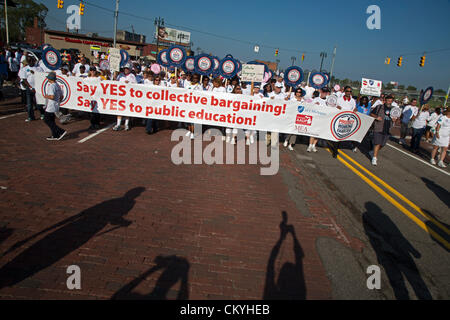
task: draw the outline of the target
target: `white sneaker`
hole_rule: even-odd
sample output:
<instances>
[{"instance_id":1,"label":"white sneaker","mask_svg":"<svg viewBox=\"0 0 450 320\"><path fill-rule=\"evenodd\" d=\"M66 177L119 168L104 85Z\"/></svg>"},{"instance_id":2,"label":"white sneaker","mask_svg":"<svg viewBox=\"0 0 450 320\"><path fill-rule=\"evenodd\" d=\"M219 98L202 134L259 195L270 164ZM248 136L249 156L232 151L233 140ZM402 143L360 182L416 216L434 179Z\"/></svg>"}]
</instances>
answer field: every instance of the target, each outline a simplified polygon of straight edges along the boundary
<instances>
[{"instance_id":1,"label":"white sneaker","mask_svg":"<svg viewBox=\"0 0 450 320\"><path fill-rule=\"evenodd\" d=\"M231 137L230 136L226 136L226 143L230 143Z\"/></svg>"},{"instance_id":2,"label":"white sneaker","mask_svg":"<svg viewBox=\"0 0 450 320\"><path fill-rule=\"evenodd\" d=\"M194 139L194 133L190 133L190 139Z\"/></svg>"},{"instance_id":3,"label":"white sneaker","mask_svg":"<svg viewBox=\"0 0 450 320\"><path fill-rule=\"evenodd\" d=\"M291 152L292 151L294 150L291 144L290 146L289 144L288 148Z\"/></svg>"},{"instance_id":4,"label":"white sneaker","mask_svg":"<svg viewBox=\"0 0 450 320\"><path fill-rule=\"evenodd\" d=\"M250 143L249 138L246 138L246 145L250 145Z\"/></svg>"},{"instance_id":5,"label":"white sneaker","mask_svg":"<svg viewBox=\"0 0 450 320\"><path fill-rule=\"evenodd\" d=\"M187 137L189 137L191 133L189 130L188 130L185 135Z\"/></svg>"},{"instance_id":6,"label":"white sneaker","mask_svg":"<svg viewBox=\"0 0 450 320\"><path fill-rule=\"evenodd\" d=\"M285 141L284 142L283 146L286 147L288 146L288 141L287 140Z\"/></svg>"},{"instance_id":7,"label":"white sneaker","mask_svg":"<svg viewBox=\"0 0 450 320\"><path fill-rule=\"evenodd\" d=\"M115 131L119 131L120 129L120 125L117 125L113 127L112 130Z\"/></svg>"},{"instance_id":8,"label":"white sneaker","mask_svg":"<svg viewBox=\"0 0 450 320\"><path fill-rule=\"evenodd\" d=\"M435 159L431 159L430 162L431 164L436 165L436 163Z\"/></svg>"},{"instance_id":9,"label":"white sneaker","mask_svg":"<svg viewBox=\"0 0 450 320\"><path fill-rule=\"evenodd\" d=\"M312 145L309 145L306 151L308 152L312 152Z\"/></svg>"},{"instance_id":10,"label":"white sneaker","mask_svg":"<svg viewBox=\"0 0 450 320\"><path fill-rule=\"evenodd\" d=\"M447 167L444 163L443 161L439 161L438 164L438 166L442 168L446 168Z\"/></svg>"},{"instance_id":11,"label":"white sneaker","mask_svg":"<svg viewBox=\"0 0 450 320\"><path fill-rule=\"evenodd\" d=\"M125 131L129 131L130 129L131 128L127 125L125 125Z\"/></svg>"},{"instance_id":12,"label":"white sneaker","mask_svg":"<svg viewBox=\"0 0 450 320\"><path fill-rule=\"evenodd\" d=\"M315 146L314 144L312 147L312 152L314 152L314 153L318 152L318 151Z\"/></svg>"},{"instance_id":13,"label":"white sneaker","mask_svg":"<svg viewBox=\"0 0 450 320\"><path fill-rule=\"evenodd\" d=\"M353 148L352 152L353 151L355 154L358 150L357 147Z\"/></svg>"},{"instance_id":14,"label":"white sneaker","mask_svg":"<svg viewBox=\"0 0 450 320\"><path fill-rule=\"evenodd\" d=\"M372 165L377 166L377 159L378 158L374 157L372 159L372 163L371 161Z\"/></svg>"},{"instance_id":15,"label":"white sneaker","mask_svg":"<svg viewBox=\"0 0 450 320\"><path fill-rule=\"evenodd\" d=\"M236 143L235 137L232 137L231 142L232 145L235 145Z\"/></svg>"},{"instance_id":16,"label":"white sneaker","mask_svg":"<svg viewBox=\"0 0 450 320\"><path fill-rule=\"evenodd\" d=\"M249 141L250 139L250 144L253 144L255 142L254 139L253 135L250 135Z\"/></svg>"}]
</instances>

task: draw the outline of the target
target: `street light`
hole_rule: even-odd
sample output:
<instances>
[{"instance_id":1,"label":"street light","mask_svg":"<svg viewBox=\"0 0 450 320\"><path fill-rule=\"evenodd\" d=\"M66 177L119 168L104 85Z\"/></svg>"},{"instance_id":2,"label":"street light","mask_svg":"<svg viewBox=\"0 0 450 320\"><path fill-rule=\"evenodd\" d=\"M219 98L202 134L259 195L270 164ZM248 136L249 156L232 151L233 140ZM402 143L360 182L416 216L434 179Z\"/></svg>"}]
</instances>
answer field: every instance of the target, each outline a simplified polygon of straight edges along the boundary
<instances>
[{"instance_id":1,"label":"street light","mask_svg":"<svg viewBox=\"0 0 450 320\"><path fill-rule=\"evenodd\" d=\"M296 57L294 56L291 57L292 62L292 66L293 66L296 60Z\"/></svg>"}]
</instances>

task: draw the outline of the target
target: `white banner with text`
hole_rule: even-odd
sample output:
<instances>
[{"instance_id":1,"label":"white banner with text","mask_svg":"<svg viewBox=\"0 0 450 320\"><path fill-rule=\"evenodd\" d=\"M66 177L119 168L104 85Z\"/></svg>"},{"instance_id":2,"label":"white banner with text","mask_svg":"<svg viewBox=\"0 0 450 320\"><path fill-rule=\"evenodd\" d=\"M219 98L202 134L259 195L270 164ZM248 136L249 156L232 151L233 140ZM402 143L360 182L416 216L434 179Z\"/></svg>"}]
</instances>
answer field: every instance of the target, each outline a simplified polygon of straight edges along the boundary
<instances>
[{"instance_id":1,"label":"white banner with text","mask_svg":"<svg viewBox=\"0 0 450 320\"><path fill-rule=\"evenodd\" d=\"M360 142L364 138L372 123L374 118L358 113L340 110L330 107L323 107L310 103L262 98L262 99L247 95L241 95L198 90L194 91L182 88L172 88L139 84L127 84L115 81L101 81L97 78L85 78L58 76L57 81L63 92L61 107L75 110L98 113L143 118L148 118L252 130L305 135L333 141L351 140ZM50 83L45 73L36 73L36 98L38 104L46 104L43 97Z\"/></svg>"}]
</instances>

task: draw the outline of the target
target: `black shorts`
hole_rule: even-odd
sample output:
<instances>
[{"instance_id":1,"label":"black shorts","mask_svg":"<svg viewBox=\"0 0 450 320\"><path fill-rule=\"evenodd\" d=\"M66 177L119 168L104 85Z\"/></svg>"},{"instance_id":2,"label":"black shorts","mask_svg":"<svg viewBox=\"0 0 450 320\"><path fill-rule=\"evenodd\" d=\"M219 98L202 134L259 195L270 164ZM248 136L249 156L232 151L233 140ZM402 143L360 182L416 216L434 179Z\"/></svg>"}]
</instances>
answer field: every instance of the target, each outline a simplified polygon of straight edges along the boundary
<instances>
[{"instance_id":1,"label":"black shorts","mask_svg":"<svg viewBox=\"0 0 450 320\"><path fill-rule=\"evenodd\" d=\"M390 135L389 134L385 134L378 132L374 132L373 139L373 143L374 145L378 145L385 146L388 140Z\"/></svg>"}]
</instances>

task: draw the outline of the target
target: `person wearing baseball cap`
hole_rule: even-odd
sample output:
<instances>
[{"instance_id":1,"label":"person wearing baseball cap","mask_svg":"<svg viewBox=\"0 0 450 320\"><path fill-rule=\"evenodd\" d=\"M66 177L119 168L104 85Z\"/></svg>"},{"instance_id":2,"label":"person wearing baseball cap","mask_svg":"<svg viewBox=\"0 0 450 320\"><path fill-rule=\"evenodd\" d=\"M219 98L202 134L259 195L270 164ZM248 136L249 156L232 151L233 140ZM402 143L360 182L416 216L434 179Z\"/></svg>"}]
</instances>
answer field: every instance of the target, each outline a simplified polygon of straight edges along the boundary
<instances>
[{"instance_id":1,"label":"person wearing baseball cap","mask_svg":"<svg viewBox=\"0 0 450 320\"><path fill-rule=\"evenodd\" d=\"M48 125L51 130L52 135L46 139L48 140L60 140L68 133L56 125L55 120L55 113L59 111L61 101L63 100L63 93L60 87L56 82L57 77L55 72L50 72L47 77L49 84L46 90L46 94L42 95L46 100L46 105L44 115L44 122Z\"/></svg>"}]
</instances>

